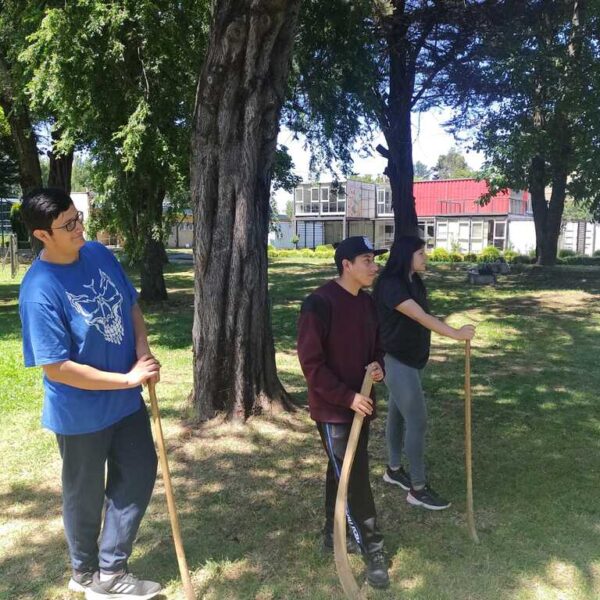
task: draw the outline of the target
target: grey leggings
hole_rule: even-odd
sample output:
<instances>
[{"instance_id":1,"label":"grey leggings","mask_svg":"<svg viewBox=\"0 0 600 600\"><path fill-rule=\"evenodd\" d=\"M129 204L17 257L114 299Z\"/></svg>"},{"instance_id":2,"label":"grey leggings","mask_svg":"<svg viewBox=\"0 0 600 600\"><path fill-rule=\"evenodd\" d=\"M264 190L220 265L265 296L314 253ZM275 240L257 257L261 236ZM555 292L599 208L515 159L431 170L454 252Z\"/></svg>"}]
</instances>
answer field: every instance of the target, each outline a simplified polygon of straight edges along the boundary
<instances>
[{"instance_id":1,"label":"grey leggings","mask_svg":"<svg viewBox=\"0 0 600 600\"><path fill-rule=\"evenodd\" d=\"M401 456L403 450L408 460L411 482L414 487L426 484L426 477L424 460L425 436L427 425L427 414L425 400L422 389L420 371L401 362L386 353L385 358L385 369L386 373L385 382L389 395L386 431L389 464L390 468L398 468L401 464Z\"/></svg>"}]
</instances>

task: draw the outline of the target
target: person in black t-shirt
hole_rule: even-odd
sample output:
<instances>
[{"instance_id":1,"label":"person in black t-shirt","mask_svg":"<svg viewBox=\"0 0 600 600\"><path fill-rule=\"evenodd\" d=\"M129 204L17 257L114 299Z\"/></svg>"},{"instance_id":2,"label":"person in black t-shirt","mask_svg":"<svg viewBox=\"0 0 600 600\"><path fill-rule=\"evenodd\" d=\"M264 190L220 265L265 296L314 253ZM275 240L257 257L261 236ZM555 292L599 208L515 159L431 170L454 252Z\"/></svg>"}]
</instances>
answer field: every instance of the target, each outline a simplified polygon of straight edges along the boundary
<instances>
[{"instance_id":1,"label":"person in black t-shirt","mask_svg":"<svg viewBox=\"0 0 600 600\"><path fill-rule=\"evenodd\" d=\"M474 337L475 329L473 325L466 325L458 329L451 327L430 314L426 288L418 273L426 271L426 257L423 240L414 236L402 236L392 244L389 259L376 284L374 292L379 322L382 345L385 352L385 383L389 393L386 433L389 463L383 478L387 482L408 491L407 503L433 510L443 510L451 504L434 492L427 482L424 460L425 436L427 421L426 406L421 384L421 371L426 366L429 356L431 331L458 340L469 340ZM403 451L409 461L409 474L404 470L401 460Z\"/></svg>"}]
</instances>

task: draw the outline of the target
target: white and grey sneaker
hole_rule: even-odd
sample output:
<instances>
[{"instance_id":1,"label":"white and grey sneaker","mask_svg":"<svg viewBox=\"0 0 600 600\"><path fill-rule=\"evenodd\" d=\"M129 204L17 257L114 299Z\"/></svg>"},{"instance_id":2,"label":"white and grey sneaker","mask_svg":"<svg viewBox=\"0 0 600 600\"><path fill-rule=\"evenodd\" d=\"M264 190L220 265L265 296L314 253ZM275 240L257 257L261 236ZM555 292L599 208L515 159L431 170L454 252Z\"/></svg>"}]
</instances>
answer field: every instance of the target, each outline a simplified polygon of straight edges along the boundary
<instances>
[{"instance_id":1,"label":"white and grey sneaker","mask_svg":"<svg viewBox=\"0 0 600 600\"><path fill-rule=\"evenodd\" d=\"M117 574L105 581L101 581L99 573L95 573L91 585L85 591L85 596L86 600L115 600L119 599L136 600L149 600L161 592L161 584L150 581L140 580L128 572Z\"/></svg>"},{"instance_id":2,"label":"white and grey sneaker","mask_svg":"<svg viewBox=\"0 0 600 600\"><path fill-rule=\"evenodd\" d=\"M94 571L81 571L73 570L71 578L68 584L68 589L73 592L83 593L91 584L93 579Z\"/></svg>"},{"instance_id":3,"label":"white and grey sneaker","mask_svg":"<svg viewBox=\"0 0 600 600\"><path fill-rule=\"evenodd\" d=\"M414 506L419 506L431 510L443 510L448 508L451 504L451 503L440 496L428 485L426 485L419 490L415 490L412 485L406 499L408 503Z\"/></svg>"}]
</instances>

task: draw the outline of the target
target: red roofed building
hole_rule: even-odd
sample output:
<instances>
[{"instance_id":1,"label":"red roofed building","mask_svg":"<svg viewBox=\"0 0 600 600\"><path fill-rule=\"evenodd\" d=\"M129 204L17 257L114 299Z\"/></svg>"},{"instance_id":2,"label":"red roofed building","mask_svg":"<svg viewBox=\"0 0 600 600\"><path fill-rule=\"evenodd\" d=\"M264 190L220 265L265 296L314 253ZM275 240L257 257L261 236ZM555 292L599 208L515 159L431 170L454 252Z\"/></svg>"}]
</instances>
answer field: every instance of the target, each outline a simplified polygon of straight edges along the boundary
<instances>
[{"instance_id":1,"label":"red roofed building","mask_svg":"<svg viewBox=\"0 0 600 600\"><path fill-rule=\"evenodd\" d=\"M438 247L465 252L477 252L491 244L502 250L510 247L520 252L527 252L535 247L535 235L529 194L525 191L507 190L496 195L484 206L478 201L487 191L487 183L472 179L415 181L414 190L420 233L430 249ZM336 185L329 183L303 183L294 190L295 216L295 231L300 238L299 247L314 247L321 244L330 244L352 235L368 235L377 247L389 247L393 241L394 225L389 184L362 183L350 180Z\"/></svg>"}]
</instances>

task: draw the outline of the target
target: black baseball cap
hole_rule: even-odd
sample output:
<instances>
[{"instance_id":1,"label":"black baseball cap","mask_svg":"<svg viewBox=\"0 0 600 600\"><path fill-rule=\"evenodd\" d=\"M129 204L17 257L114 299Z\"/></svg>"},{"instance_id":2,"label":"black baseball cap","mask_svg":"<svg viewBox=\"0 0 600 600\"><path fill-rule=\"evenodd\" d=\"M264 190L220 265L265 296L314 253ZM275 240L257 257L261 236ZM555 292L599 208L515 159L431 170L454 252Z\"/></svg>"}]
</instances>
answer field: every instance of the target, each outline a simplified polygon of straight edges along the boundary
<instances>
[{"instance_id":1,"label":"black baseball cap","mask_svg":"<svg viewBox=\"0 0 600 600\"><path fill-rule=\"evenodd\" d=\"M387 249L374 249L372 242L365 236L351 236L336 244L334 244L335 250L335 262L337 267L341 270L343 259L352 260L359 255L372 253L376 256L384 253L388 251Z\"/></svg>"}]
</instances>

